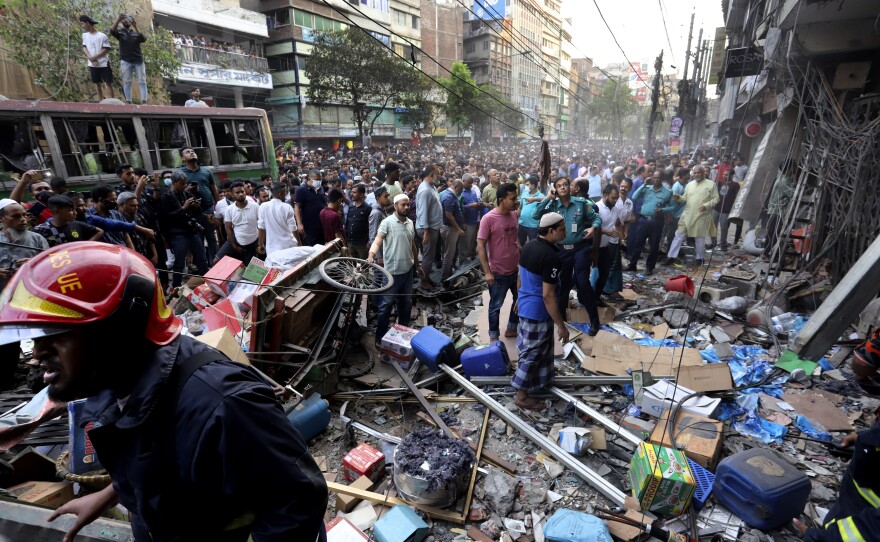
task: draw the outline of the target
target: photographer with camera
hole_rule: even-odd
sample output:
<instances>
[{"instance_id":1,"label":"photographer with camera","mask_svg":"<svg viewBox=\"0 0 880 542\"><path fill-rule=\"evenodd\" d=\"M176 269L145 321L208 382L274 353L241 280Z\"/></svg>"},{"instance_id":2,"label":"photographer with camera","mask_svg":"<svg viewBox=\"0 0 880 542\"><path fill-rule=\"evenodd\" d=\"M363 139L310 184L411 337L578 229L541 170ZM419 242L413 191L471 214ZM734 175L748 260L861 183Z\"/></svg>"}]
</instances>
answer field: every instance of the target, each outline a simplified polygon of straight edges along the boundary
<instances>
[{"instance_id":1,"label":"photographer with camera","mask_svg":"<svg viewBox=\"0 0 880 542\"><path fill-rule=\"evenodd\" d=\"M119 15L110 30L110 34L119 41L120 63L120 69L123 81L123 90L125 101L130 104L132 103L132 94L131 94L133 75L137 76L140 93L140 103L147 104L147 83L144 60L140 44L146 41L146 37L138 30L136 21L131 15L123 13ZM118 28L121 22L123 29Z\"/></svg>"},{"instance_id":2,"label":"photographer with camera","mask_svg":"<svg viewBox=\"0 0 880 542\"><path fill-rule=\"evenodd\" d=\"M172 288L178 288L182 282L182 273L185 269L187 254L191 252L193 261L200 275L204 275L208 270L207 258L202 234L203 228L196 219L201 213L201 201L197 182L188 187L186 174L179 170L172 173L170 190L162 194L159 206L160 227L167 236L174 254L174 262L172 282Z\"/></svg>"}]
</instances>

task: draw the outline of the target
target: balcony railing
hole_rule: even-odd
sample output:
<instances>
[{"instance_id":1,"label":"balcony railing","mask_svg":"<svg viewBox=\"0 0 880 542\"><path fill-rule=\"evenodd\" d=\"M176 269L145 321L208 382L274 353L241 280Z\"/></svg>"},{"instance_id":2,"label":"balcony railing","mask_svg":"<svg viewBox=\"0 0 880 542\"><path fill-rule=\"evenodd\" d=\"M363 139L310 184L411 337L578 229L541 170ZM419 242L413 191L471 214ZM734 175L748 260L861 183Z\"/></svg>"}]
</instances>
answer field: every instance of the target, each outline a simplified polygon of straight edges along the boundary
<instances>
[{"instance_id":1,"label":"balcony railing","mask_svg":"<svg viewBox=\"0 0 880 542\"><path fill-rule=\"evenodd\" d=\"M181 62L186 63L204 64L218 67L226 69L233 69L261 73L269 73L267 58L243 54L232 53L224 51L194 46L193 47L181 46L176 52L176 56Z\"/></svg>"}]
</instances>

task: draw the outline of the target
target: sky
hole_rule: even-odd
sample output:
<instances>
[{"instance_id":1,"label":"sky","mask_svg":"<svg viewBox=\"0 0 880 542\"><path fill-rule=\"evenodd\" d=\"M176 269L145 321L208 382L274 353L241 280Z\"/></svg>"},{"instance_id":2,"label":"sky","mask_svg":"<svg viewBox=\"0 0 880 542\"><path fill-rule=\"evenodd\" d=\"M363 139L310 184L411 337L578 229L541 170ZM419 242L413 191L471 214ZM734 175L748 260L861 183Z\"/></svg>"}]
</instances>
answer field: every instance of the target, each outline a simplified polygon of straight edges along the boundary
<instances>
[{"instance_id":1,"label":"sky","mask_svg":"<svg viewBox=\"0 0 880 542\"><path fill-rule=\"evenodd\" d=\"M574 34L571 39L578 52L576 56L592 57L595 65L602 67L610 63L625 62L624 57L599 15L597 4L626 55L632 63L648 62L651 70L656 56L664 49L664 73L676 72L682 76L691 13L695 13L694 28L694 44L701 26L704 30L703 39L713 40L715 28L723 25L722 0L594 0L563 0L562 12L564 17L573 19ZM661 4L665 8L666 22L672 49L671 54L661 16ZM693 59L689 66L689 75L692 75ZM674 71L671 66L678 67Z\"/></svg>"}]
</instances>

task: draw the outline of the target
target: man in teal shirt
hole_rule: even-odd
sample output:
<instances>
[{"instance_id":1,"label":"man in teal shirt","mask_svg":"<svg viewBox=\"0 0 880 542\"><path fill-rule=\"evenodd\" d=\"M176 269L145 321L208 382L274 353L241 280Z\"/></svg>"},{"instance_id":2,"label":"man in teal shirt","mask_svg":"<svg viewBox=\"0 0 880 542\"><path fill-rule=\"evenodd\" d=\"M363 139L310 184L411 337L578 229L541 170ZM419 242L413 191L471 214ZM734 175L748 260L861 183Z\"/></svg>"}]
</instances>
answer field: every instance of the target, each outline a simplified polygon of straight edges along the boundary
<instances>
[{"instance_id":1,"label":"man in teal shirt","mask_svg":"<svg viewBox=\"0 0 880 542\"><path fill-rule=\"evenodd\" d=\"M650 238L650 250L646 261L647 275L652 275L657 261L665 218L662 210L671 203L672 191L663 187L661 171L653 171L651 184L643 184L631 197L632 201L641 201L641 213L636 222L633 237L633 241L628 248L629 252L629 263L625 270L633 273L637 270L636 266L646 240Z\"/></svg>"},{"instance_id":2,"label":"man in teal shirt","mask_svg":"<svg viewBox=\"0 0 880 542\"><path fill-rule=\"evenodd\" d=\"M668 205L661 210L665 213L668 213L666 220L666 233L667 245L671 245L680 218L684 211L685 204L672 201ZM690 170L685 167L681 167L678 171L671 189L672 196L679 195L683 195L690 176Z\"/></svg>"},{"instance_id":3,"label":"man in teal shirt","mask_svg":"<svg viewBox=\"0 0 880 542\"><path fill-rule=\"evenodd\" d=\"M560 270L560 286L558 290L558 299L560 314L566 319L570 291L573 285L577 286L579 302L585 307L590 318L590 335L595 336L599 330L598 308L595 293L589 281L591 266L597 264L599 235L594 235L595 230L601 227L601 219L590 201L582 197L571 197L570 192L570 180L565 177L558 177L545 199L539 202L533 213L533 218L539 220L544 213L555 212L565 217L566 237L557 245L560 249L559 255L562 263Z\"/></svg>"}]
</instances>

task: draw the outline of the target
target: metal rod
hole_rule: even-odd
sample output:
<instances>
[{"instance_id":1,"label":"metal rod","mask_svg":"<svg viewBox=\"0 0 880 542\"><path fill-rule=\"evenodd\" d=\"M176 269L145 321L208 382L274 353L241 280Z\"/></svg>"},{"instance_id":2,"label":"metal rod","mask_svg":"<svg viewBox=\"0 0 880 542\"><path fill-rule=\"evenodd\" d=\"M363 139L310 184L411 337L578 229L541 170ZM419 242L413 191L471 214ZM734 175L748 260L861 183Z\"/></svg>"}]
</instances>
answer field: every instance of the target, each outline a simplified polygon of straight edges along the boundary
<instances>
[{"instance_id":1,"label":"metal rod","mask_svg":"<svg viewBox=\"0 0 880 542\"><path fill-rule=\"evenodd\" d=\"M628 376L603 376L558 376L553 379L553 383L559 386L605 385L623 385L632 383L632 377ZM499 386L510 385L511 377L480 376L470 377L470 381L477 385L492 385ZM674 376L655 376L654 380L666 379L672 381L676 380Z\"/></svg>"},{"instance_id":2,"label":"metal rod","mask_svg":"<svg viewBox=\"0 0 880 542\"><path fill-rule=\"evenodd\" d=\"M657 312L665 309L678 307L678 303L669 303L667 304L661 305L648 308L630 311L621 313L617 315L613 320L618 321L624 318L641 314Z\"/></svg>"},{"instance_id":3,"label":"metal rod","mask_svg":"<svg viewBox=\"0 0 880 542\"><path fill-rule=\"evenodd\" d=\"M380 432L373 429L344 415L340 415L340 419L346 424L351 426L360 431L379 439L399 445L402 441L402 438L385 433Z\"/></svg>"},{"instance_id":4,"label":"metal rod","mask_svg":"<svg viewBox=\"0 0 880 542\"><path fill-rule=\"evenodd\" d=\"M451 438L457 438L454 433L439 416L436 411L428 402L417 386L412 381L407 373L396 363L391 364L405 384L411 391L415 397L419 402L426 413L432 420L445 434Z\"/></svg>"},{"instance_id":5,"label":"metal rod","mask_svg":"<svg viewBox=\"0 0 880 542\"><path fill-rule=\"evenodd\" d=\"M622 507L626 498L626 494L569 454L560 447L495 400L489 397L467 379L442 363L439 368L451 377L454 381L503 420L550 454L616 504Z\"/></svg>"},{"instance_id":6,"label":"metal rod","mask_svg":"<svg viewBox=\"0 0 880 542\"><path fill-rule=\"evenodd\" d=\"M644 441L629 431L591 407L557 387L551 387L548 391L571 404L578 410L588 415L595 421L613 433L623 438L636 446Z\"/></svg>"}]
</instances>

